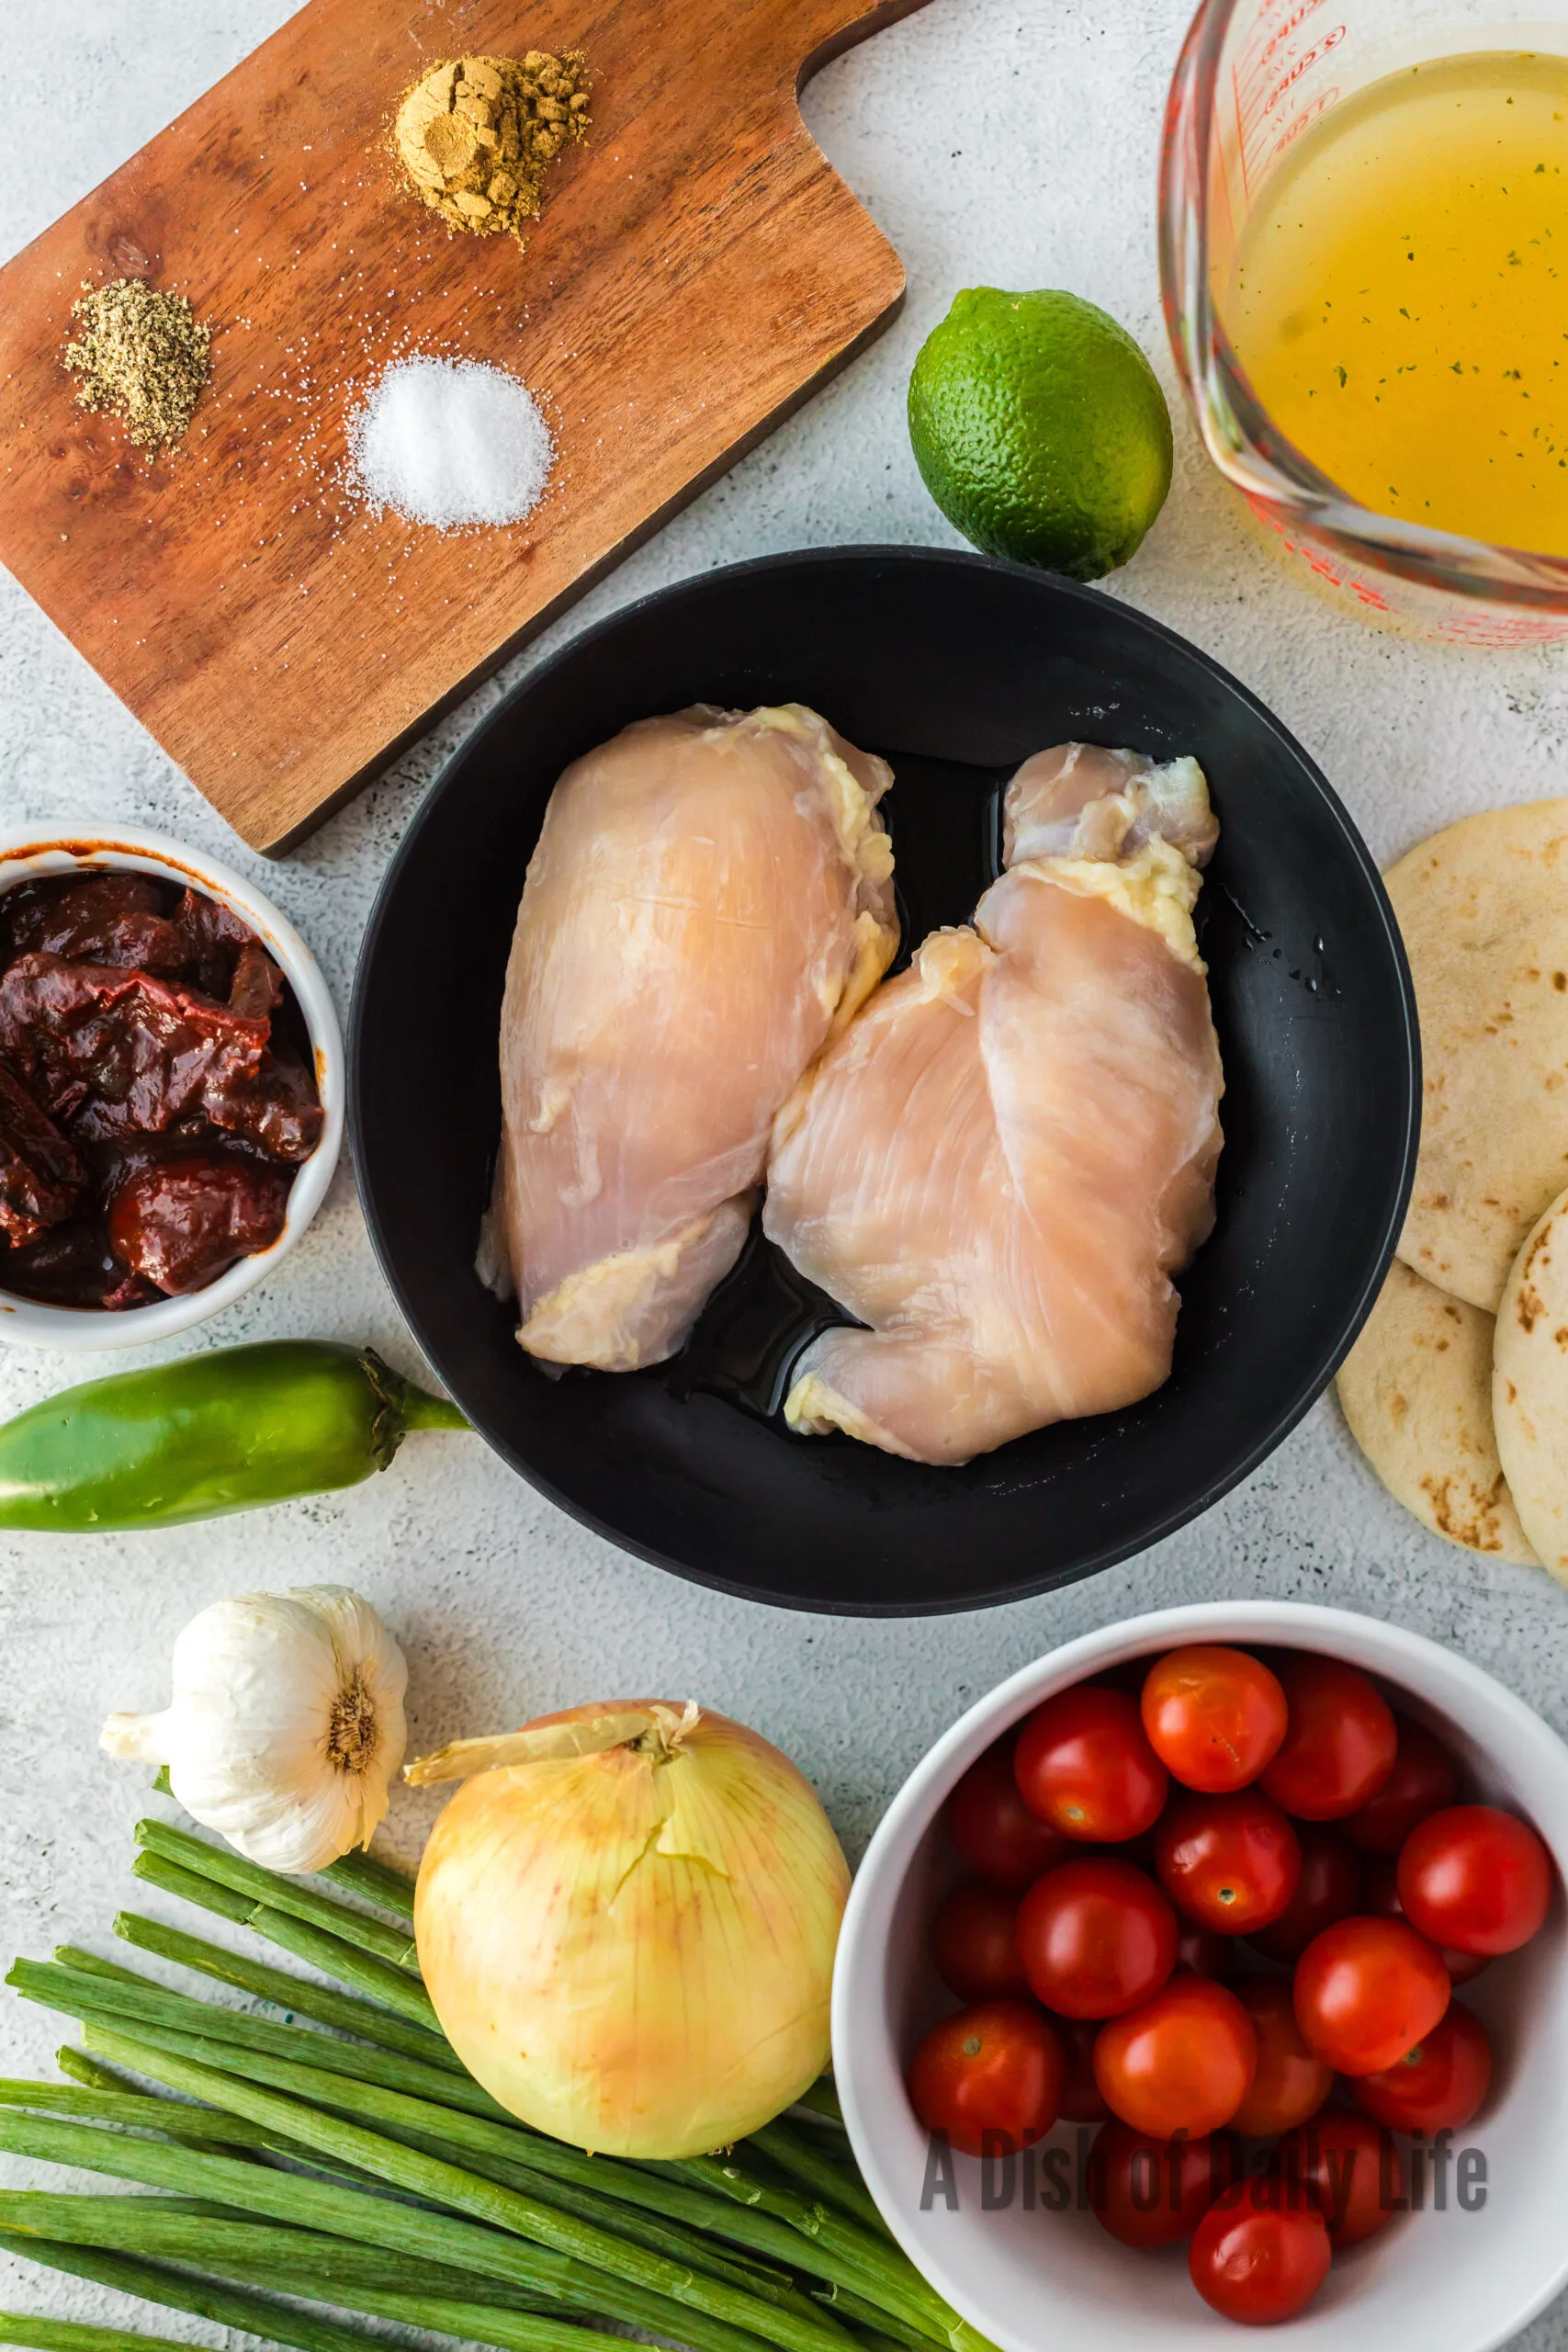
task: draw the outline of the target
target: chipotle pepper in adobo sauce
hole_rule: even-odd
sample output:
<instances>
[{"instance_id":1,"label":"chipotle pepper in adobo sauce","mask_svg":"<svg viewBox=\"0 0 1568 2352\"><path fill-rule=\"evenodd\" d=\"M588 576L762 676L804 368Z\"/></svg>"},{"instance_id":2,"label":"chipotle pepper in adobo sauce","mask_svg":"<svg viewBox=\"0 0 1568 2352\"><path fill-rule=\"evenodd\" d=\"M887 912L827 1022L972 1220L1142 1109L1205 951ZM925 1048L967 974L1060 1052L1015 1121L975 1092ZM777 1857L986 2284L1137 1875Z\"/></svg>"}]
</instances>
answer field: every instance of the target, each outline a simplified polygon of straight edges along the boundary
<instances>
[{"instance_id":1,"label":"chipotle pepper in adobo sauce","mask_svg":"<svg viewBox=\"0 0 1568 2352\"><path fill-rule=\"evenodd\" d=\"M118 1309L203 1288L240 1258L270 1247L282 1232L293 1173L318 1144L323 1122L305 1025L281 972L246 924L203 894L141 874L92 872L24 883L0 895L0 1288L56 1305Z\"/></svg>"}]
</instances>

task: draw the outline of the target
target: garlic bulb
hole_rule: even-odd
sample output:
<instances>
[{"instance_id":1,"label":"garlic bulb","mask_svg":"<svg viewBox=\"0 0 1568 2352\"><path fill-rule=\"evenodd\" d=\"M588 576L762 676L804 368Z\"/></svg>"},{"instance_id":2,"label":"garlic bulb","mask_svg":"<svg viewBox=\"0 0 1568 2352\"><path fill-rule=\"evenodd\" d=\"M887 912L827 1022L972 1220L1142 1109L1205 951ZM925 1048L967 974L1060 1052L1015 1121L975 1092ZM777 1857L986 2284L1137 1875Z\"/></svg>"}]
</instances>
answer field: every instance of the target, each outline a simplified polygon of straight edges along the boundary
<instances>
[{"instance_id":1,"label":"garlic bulb","mask_svg":"<svg viewBox=\"0 0 1568 2352\"><path fill-rule=\"evenodd\" d=\"M368 1602L346 1588L321 1586L276 1594L252 1594L216 1603L188 1623L174 1646L172 1703L163 1713L111 1715L99 1742L114 1757L168 1765L173 1793L195 1820L219 1832L245 1858L276 1871L300 1873L320 1870L355 1846L367 1846L387 1812L389 1784L400 1767L406 1745L406 1665L399 1646Z\"/></svg>"}]
</instances>

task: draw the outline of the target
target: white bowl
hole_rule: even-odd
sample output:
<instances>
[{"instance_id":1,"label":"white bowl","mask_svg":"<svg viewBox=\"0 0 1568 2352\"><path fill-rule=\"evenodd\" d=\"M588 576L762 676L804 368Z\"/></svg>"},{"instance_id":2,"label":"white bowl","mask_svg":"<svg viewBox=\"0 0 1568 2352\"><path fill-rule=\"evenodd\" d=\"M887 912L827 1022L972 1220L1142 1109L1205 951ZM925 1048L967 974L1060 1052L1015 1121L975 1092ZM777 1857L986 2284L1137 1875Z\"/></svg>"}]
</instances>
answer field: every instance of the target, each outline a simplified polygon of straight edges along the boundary
<instances>
[{"instance_id":1,"label":"white bowl","mask_svg":"<svg viewBox=\"0 0 1568 2352\"><path fill-rule=\"evenodd\" d=\"M1198 1605L1152 1613L1074 1641L1019 1673L970 1710L939 1742L900 1790L873 1839L852 1892L834 1973L832 2034L836 2077L854 2152L882 2213L912 2261L964 2318L1007 2352L1237 2352L1239 2331L1201 2302L1188 2278L1184 2246L1152 2255L1123 2249L1084 2211L982 2210L980 2164L953 2156L959 2211L936 2198L921 2211L929 2148L904 2091L904 2067L924 2029L953 2007L926 1959L932 1905L958 1871L937 1817L954 1781L988 1746L1045 1697L1116 1663L1196 1640L1314 1649L1372 1672L1450 1746L1481 1794L1529 1816L1552 1851L1561 1879L1548 1924L1527 1949L1493 1966L1462 1994L1492 2032L1498 2070L1487 2109L1455 2142L1484 2151L1487 2191L1481 2211L1457 2211L1450 2165L1447 2211L1401 2213L1364 2245L1337 2258L1323 2290L1288 2330L1292 2346L1326 2352L1381 2352L1409 2343L1427 2352L1484 2352L1514 2336L1568 2281L1568 2226L1560 2160L1568 2101L1568 1939L1561 1880L1568 1869L1568 1747L1516 1696L1465 1659L1392 1624L1328 1608L1262 1602ZM1052 2138L1075 2151L1079 2126L1065 2125Z\"/></svg>"},{"instance_id":2,"label":"white bowl","mask_svg":"<svg viewBox=\"0 0 1568 2352\"><path fill-rule=\"evenodd\" d=\"M0 833L0 893L24 881L73 871L130 870L196 888L231 910L255 932L288 979L308 1027L324 1122L318 1148L299 1168L289 1193L283 1232L268 1249L241 1260L208 1286L193 1293L120 1311L49 1306L0 1289L0 1341L71 1351L125 1348L166 1339L218 1314L269 1274L303 1233L325 1196L342 1147L345 1096L344 1052L338 1020L320 968L297 931L273 905L230 867L155 831L58 823Z\"/></svg>"}]
</instances>

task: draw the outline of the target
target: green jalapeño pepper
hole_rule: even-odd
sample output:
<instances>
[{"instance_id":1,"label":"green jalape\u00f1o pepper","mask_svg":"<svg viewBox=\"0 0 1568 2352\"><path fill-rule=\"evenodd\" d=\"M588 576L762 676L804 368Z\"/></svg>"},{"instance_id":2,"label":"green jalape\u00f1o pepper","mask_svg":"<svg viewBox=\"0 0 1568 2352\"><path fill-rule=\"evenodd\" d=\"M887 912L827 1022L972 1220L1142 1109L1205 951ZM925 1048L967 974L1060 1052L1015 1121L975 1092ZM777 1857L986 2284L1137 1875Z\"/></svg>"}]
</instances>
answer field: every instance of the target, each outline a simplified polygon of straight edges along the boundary
<instances>
[{"instance_id":1,"label":"green jalape\u00f1o pepper","mask_svg":"<svg viewBox=\"0 0 1568 2352\"><path fill-rule=\"evenodd\" d=\"M79 1532L169 1527L352 1485L388 1466L408 1430L469 1428L457 1407L404 1381L372 1351L333 1343L284 1340L236 1347L86 1383L23 1412L0 1429L0 1528Z\"/></svg>"}]
</instances>

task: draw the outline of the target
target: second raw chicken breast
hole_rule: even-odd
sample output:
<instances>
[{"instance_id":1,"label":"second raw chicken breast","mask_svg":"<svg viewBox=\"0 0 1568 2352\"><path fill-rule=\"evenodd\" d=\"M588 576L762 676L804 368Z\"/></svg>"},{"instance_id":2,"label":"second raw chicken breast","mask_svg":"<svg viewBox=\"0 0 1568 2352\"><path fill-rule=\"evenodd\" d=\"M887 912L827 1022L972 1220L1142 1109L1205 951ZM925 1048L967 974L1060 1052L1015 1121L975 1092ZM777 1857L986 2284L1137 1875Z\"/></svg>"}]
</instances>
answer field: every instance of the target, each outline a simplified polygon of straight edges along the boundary
<instances>
[{"instance_id":1,"label":"second raw chicken breast","mask_svg":"<svg viewBox=\"0 0 1568 2352\"><path fill-rule=\"evenodd\" d=\"M494 1205L480 1263L489 1279L521 1300L520 1344L537 1358L621 1372L674 1353L745 1240L774 1114L833 1033L875 986L897 945L890 842L875 809L892 775L801 705L732 714L704 707L633 725L568 769L555 787L525 881L507 975L501 1031L503 1128Z\"/></svg>"},{"instance_id":2,"label":"second raw chicken breast","mask_svg":"<svg viewBox=\"0 0 1568 2352\"><path fill-rule=\"evenodd\" d=\"M1003 875L982 897L972 925L931 934L909 969L883 985L803 1083L776 1125L763 1226L801 1271L870 1328L828 1330L801 1357L784 1410L792 1427L813 1434L835 1429L920 1463L956 1464L1052 1421L1121 1408L1151 1393L1169 1374L1179 1301L1171 1279L1211 1230L1224 1078L1190 915L1217 833L1201 770L1189 759L1159 770L1141 755L1066 745L1025 763L1008 789Z\"/></svg>"}]
</instances>

